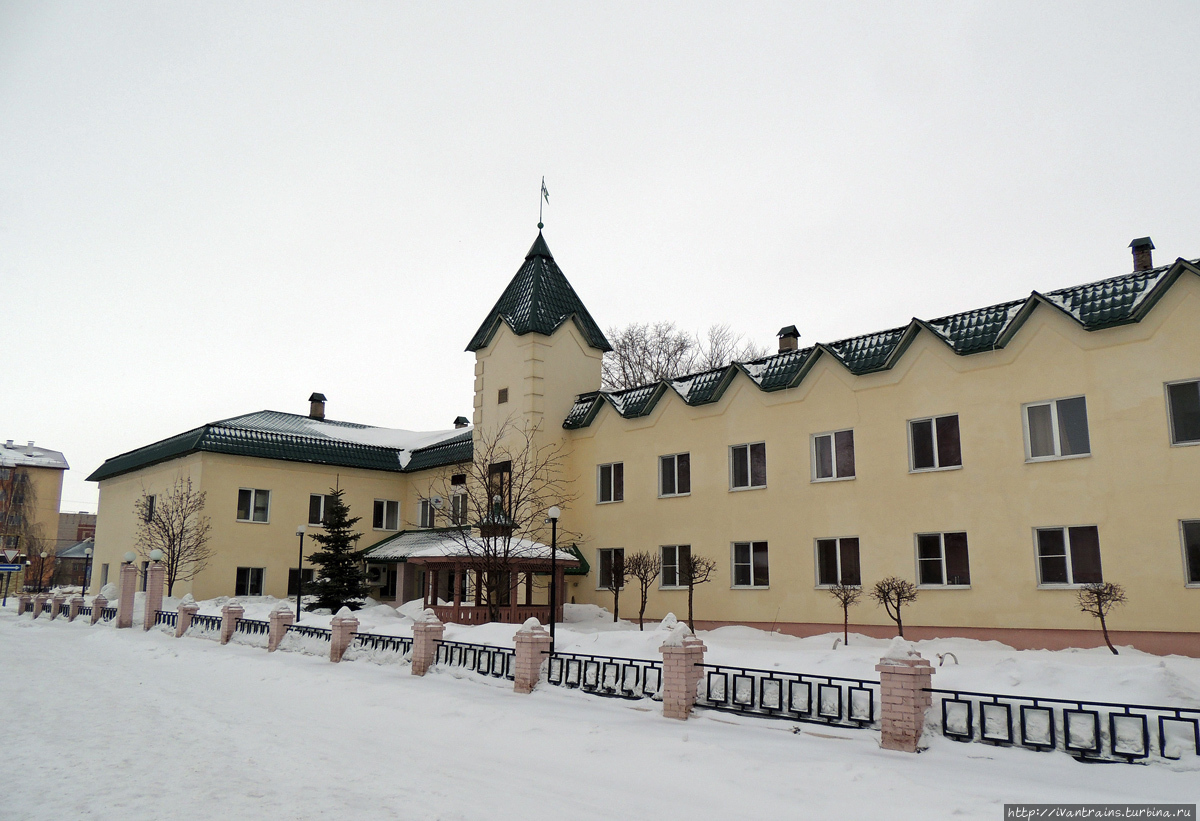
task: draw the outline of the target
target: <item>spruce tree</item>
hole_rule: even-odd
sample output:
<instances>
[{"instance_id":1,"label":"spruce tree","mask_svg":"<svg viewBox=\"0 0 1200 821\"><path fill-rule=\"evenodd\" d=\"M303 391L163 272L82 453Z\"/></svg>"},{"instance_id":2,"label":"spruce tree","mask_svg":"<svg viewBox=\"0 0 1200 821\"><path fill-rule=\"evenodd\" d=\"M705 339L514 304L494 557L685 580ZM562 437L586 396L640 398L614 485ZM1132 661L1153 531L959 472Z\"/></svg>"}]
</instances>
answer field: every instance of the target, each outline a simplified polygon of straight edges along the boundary
<instances>
[{"instance_id":1,"label":"spruce tree","mask_svg":"<svg viewBox=\"0 0 1200 821\"><path fill-rule=\"evenodd\" d=\"M327 608L336 614L344 605L357 610L368 594L368 589L361 554L354 546L363 534L351 530L361 517L349 517L350 509L342 500L343 490L331 488L331 500L326 506L326 517L323 523L325 533L314 533L311 538L325 548L308 556L308 560L320 568L314 581L305 586L305 593L316 596L317 601L306 609Z\"/></svg>"}]
</instances>

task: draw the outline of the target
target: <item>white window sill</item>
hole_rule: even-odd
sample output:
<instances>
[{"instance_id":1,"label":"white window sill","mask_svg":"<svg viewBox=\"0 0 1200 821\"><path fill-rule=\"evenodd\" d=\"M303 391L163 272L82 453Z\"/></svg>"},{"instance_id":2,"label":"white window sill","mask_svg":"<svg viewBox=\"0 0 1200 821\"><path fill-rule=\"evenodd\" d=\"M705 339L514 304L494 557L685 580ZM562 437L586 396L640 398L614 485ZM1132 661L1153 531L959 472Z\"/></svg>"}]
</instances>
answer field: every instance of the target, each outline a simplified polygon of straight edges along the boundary
<instances>
[{"instance_id":1,"label":"white window sill","mask_svg":"<svg viewBox=\"0 0 1200 821\"><path fill-rule=\"evenodd\" d=\"M829 584L818 584L814 586L814 589L827 591L835 587L837 585ZM853 587L862 591L863 587L861 583L854 585L846 585L849 587Z\"/></svg>"},{"instance_id":2,"label":"white window sill","mask_svg":"<svg viewBox=\"0 0 1200 821\"><path fill-rule=\"evenodd\" d=\"M660 586L657 590L664 591L685 591L688 589L687 586Z\"/></svg>"},{"instance_id":3,"label":"white window sill","mask_svg":"<svg viewBox=\"0 0 1200 821\"><path fill-rule=\"evenodd\" d=\"M262 524L268 524L271 522L267 521L247 520L237 519L236 522L239 523Z\"/></svg>"},{"instance_id":4,"label":"white window sill","mask_svg":"<svg viewBox=\"0 0 1200 821\"><path fill-rule=\"evenodd\" d=\"M728 492L737 492L759 490L767 489L767 485L754 485L739 487L730 487Z\"/></svg>"},{"instance_id":5,"label":"white window sill","mask_svg":"<svg viewBox=\"0 0 1200 821\"><path fill-rule=\"evenodd\" d=\"M377 528L373 527L372 530L374 532L399 532L399 528L390 529L388 528Z\"/></svg>"},{"instance_id":6,"label":"white window sill","mask_svg":"<svg viewBox=\"0 0 1200 821\"><path fill-rule=\"evenodd\" d=\"M854 480L857 476L848 476L844 477L813 478L809 481L812 483L820 483L841 482Z\"/></svg>"},{"instance_id":7,"label":"white window sill","mask_svg":"<svg viewBox=\"0 0 1200 821\"><path fill-rule=\"evenodd\" d=\"M908 472L911 474L918 474L944 472L961 470L963 466L961 465L953 465L953 466L922 468L913 468Z\"/></svg>"},{"instance_id":8,"label":"white window sill","mask_svg":"<svg viewBox=\"0 0 1200 821\"><path fill-rule=\"evenodd\" d=\"M759 586L753 585L731 585L730 590L755 591L762 591L770 589L770 585Z\"/></svg>"},{"instance_id":9,"label":"white window sill","mask_svg":"<svg viewBox=\"0 0 1200 821\"><path fill-rule=\"evenodd\" d=\"M1076 590L1083 589L1086 585L1083 583L1059 583L1045 584L1039 583L1037 587L1038 590Z\"/></svg>"},{"instance_id":10,"label":"white window sill","mask_svg":"<svg viewBox=\"0 0 1200 821\"><path fill-rule=\"evenodd\" d=\"M971 590L971 584L963 585L941 584L918 584L917 586L918 590Z\"/></svg>"},{"instance_id":11,"label":"white window sill","mask_svg":"<svg viewBox=\"0 0 1200 821\"><path fill-rule=\"evenodd\" d=\"M1190 441L1174 442L1171 443L1171 447L1191 447L1200 446L1200 440Z\"/></svg>"},{"instance_id":12,"label":"white window sill","mask_svg":"<svg viewBox=\"0 0 1200 821\"><path fill-rule=\"evenodd\" d=\"M620 503L624 501L622 497L622 499L616 499L605 501L599 500L595 503L598 505L607 505Z\"/></svg>"},{"instance_id":13,"label":"white window sill","mask_svg":"<svg viewBox=\"0 0 1200 821\"><path fill-rule=\"evenodd\" d=\"M1025 461L1027 464L1036 463L1064 461L1086 458L1090 458L1092 454L1089 453L1060 456L1027 457Z\"/></svg>"},{"instance_id":14,"label":"white window sill","mask_svg":"<svg viewBox=\"0 0 1200 821\"><path fill-rule=\"evenodd\" d=\"M1200 589L1200 582L1185 582L1185 588L1196 589Z\"/></svg>"},{"instance_id":15,"label":"white window sill","mask_svg":"<svg viewBox=\"0 0 1200 821\"><path fill-rule=\"evenodd\" d=\"M685 493L667 494L659 494L658 498L662 499L666 499L691 496L691 491Z\"/></svg>"}]
</instances>

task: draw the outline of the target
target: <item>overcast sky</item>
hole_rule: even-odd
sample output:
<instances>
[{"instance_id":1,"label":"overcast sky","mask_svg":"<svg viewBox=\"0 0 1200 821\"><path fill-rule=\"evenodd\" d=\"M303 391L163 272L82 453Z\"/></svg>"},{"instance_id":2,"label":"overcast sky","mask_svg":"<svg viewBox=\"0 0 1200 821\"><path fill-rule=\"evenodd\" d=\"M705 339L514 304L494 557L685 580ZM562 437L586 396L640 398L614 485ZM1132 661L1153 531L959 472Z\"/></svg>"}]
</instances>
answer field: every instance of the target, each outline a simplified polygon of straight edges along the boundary
<instances>
[{"instance_id":1,"label":"overcast sky","mask_svg":"<svg viewBox=\"0 0 1200 821\"><path fill-rule=\"evenodd\" d=\"M766 345L782 325L796 324L809 345L1129 272L1131 238L1152 235L1158 261L1200 257L1200 3L526 3L28 3L0 1L0 436L64 451L68 461L63 510L95 510L96 486L82 480L106 458L217 419L262 409L306 413L309 392L325 392L330 418L420 430L444 428L471 411L473 357L462 350L535 239L540 177L551 191L544 232L556 259L602 327L667 318L692 331L720 321Z\"/></svg>"}]
</instances>

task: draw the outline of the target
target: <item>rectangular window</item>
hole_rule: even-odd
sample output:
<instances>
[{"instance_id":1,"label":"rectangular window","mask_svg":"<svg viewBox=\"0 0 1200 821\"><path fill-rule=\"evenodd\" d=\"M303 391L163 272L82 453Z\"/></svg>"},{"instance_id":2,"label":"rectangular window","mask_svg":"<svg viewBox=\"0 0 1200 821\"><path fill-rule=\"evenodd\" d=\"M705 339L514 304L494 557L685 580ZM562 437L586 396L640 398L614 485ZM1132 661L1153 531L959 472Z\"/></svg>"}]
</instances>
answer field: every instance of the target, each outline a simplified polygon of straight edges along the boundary
<instances>
[{"instance_id":1,"label":"rectangular window","mask_svg":"<svg viewBox=\"0 0 1200 821\"><path fill-rule=\"evenodd\" d=\"M958 417L956 414L910 421L911 470L916 471L941 469L962 466Z\"/></svg>"},{"instance_id":2,"label":"rectangular window","mask_svg":"<svg viewBox=\"0 0 1200 821\"><path fill-rule=\"evenodd\" d=\"M853 429L834 432L814 435L812 439L812 471L813 481L855 478L855 463Z\"/></svg>"},{"instance_id":3,"label":"rectangular window","mask_svg":"<svg viewBox=\"0 0 1200 821\"><path fill-rule=\"evenodd\" d=\"M101 575L100 586L102 587L108 583L109 575L109 563L104 563L101 567Z\"/></svg>"},{"instance_id":4,"label":"rectangular window","mask_svg":"<svg viewBox=\"0 0 1200 821\"><path fill-rule=\"evenodd\" d=\"M289 568L287 596L295 596L298 592L298 587L297 580L298 576L296 568ZM300 577L303 581L304 589L311 592L312 588L310 586L314 579L314 569L306 568L301 571Z\"/></svg>"},{"instance_id":5,"label":"rectangular window","mask_svg":"<svg viewBox=\"0 0 1200 821\"><path fill-rule=\"evenodd\" d=\"M270 491L261 489L253 489L239 488L237 515L237 521L268 523Z\"/></svg>"},{"instance_id":6,"label":"rectangular window","mask_svg":"<svg viewBox=\"0 0 1200 821\"><path fill-rule=\"evenodd\" d=\"M375 499L373 506L373 516L372 523L373 529L394 531L399 529L399 502L394 500Z\"/></svg>"},{"instance_id":7,"label":"rectangular window","mask_svg":"<svg viewBox=\"0 0 1200 821\"><path fill-rule=\"evenodd\" d=\"M489 465L488 509L490 513L492 506L492 501L496 496L500 496L503 510L511 515L511 499L512 463L510 459Z\"/></svg>"},{"instance_id":8,"label":"rectangular window","mask_svg":"<svg viewBox=\"0 0 1200 821\"><path fill-rule=\"evenodd\" d=\"M262 596L263 586L264 568L238 567L236 571L235 596L243 597Z\"/></svg>"},{"instance_id":9,"label":"rectangular window","mask_svg":"<svg viewBox=\"0 0 1200 821\"><path fill-rule=\"evenodd\" d=\"M435 525L435 508L430 500L421 500L419 503L419 527L424 528L433 528Z\"/></svg>"},{"instance_id":10,"label":"rectangular window","mask_svg":"<svg viewBox=\"0 0 1200 821\"><path fill-rule=\"evenodd\" d=\"M1085 396L1075 397L1025 405L1024 410L1027 461L1056 459L1090 454L1090 446Z\"/></svg>"},{"instance_id":11,"label":"rectangular window","mask_svg":"<svg viewBox=\"0 0 1200 821\"><path fill-rule=\"evenodd\" d=\"M661 547L662 565L660 588L677 588L686 585L680 572L681 562L685 563L690 557L690 545L670 545Z\"/></svg>"},{"instance_id":12,"label":"rectangular window","mask_svg":"<svg viewBox=\"0 0 1200 821\"><path fill-rule=\"evenodd\" d=\"M624 548L610 548L598 550L598 589L611 590L615 587L623 590L626 580L626 575L624 569Z\"/></svg>"},{"instance_id":13,"label":"rectangular window","mask_svg":"<svg viewBox=\"0 0 1200 821\"><path fill-rule=\"evenodd\" d=\"M1200 520L1181 522L1187 584L1192 585L1200 585Z\"/></svg>"},{"instance_id":14,"label":"rectangular window","mask_svg":"<svg viewBox=\"0 0 1200 821\"><path fill-rule=\"evenodd\" d=\"M690 453L681 453L664 456L660 456L660 496L673 496L690 494Z\"/></svg>"},{"instance_id":15,"label":"rectangular window","mask_svg":"<svg viewBox=\"0 0 1200 821\"><path fill-rule=\"evenodd\" d=\"M153 521L154 517L156 501L156 495L148 495L146 498L146 502L144 516L144 521L149 522Z\"/></svg>"},{"instance_id":16,"label":"rectangular window","mask_svg":"<svg viewBox=\"0 0 1200 821\"><path fill-rule=\"evenodd\" d=\"M1039 583L1043 585L1078 585L1102 582L1100 548L1097 527L1093 526L1042 528L1036 530L1039 566Z\"/></svg>"},{"instance_id":17,"label":"rectangular window","mask_svg":"<svg viewBox=\"0 0 1200 821\"><path fill-rule=\"evenodd\" d=\"M497 397L497 404L504 404L508 402L508 388L502 388L498 390Z\"/></svg>"},{"instance_id":18,"label":"rectangular window","mask_svg":"<svg viewBox=\"0 0 1200 821\"><path fill-rule=\"evenodd\" d=\"M769 587L768 549L768 542L742 542L733 544L733 587Z\"/></svg>"},{"instance_id":19,"label":"rectangular window","mask_svg":"<svg viewBox=\"0 0 1200 821\"><path fill-rule=\"evenodd\" d=\"M310 500L308 521L309 525L323 526L330 507L333 503L334 498L332 495L310 494Z\"/></svg>"},{"instance_id":20,"label":"rectangular window","mask_svg":"<svg viewBox=\"0 0 1200 821\"><path fill-rule=\"evenodd\" d=\"M918 534L916 538L917 546L918 577L920 585L951 586L968 586L970 582L967 537L965 532Z\"/></svg>"},{"instance_id":21,"label":"rectangular window","mask_svg":"<svg viewBox=\"0 0 1200 821\"><path fill-rule=\"evenodd\" d=\"M1200 444L1200 381L1190 381L1167 385L1169 413L1171 426L1171 444Z\"/></svg>"},{"instance_id":22,"label":"rectangular window","mask_svg":"<svg viewBox=\"0 0 1200 821\"><path fill-rule=\"evenodd\" d=\"M598 503L618 502L623 501L623 463L611 463L598 466Z\"/></svg>"},{"instance_id":23,"label":"rectangular window","mask_svg":"<svg viewBox=\"0 0 1200 821\"><path fill-rule=\"evenodd\" d=\"M731 489L761 488L766 486L766 460L765 443L760 443L732 446L730 450L730 459L731 463L730 474Z\"/></svg>"},{"instance_id":24,"label":"rectangular window","mask_svg":"<svg viewBox=\"0 0 1200 821\"><path fill-rule=\"evenodd\" d=\"M454 493L451 497L451 524L455 526L463 526L467 524L467 494L465 493Z\"/></svg>"},{"instance_id":25,"label":"rectangular window","mask_svg":"<svg viewBox=\"0 0 1200 821\"><path fill-rule=\"evenodd\" d=\"M861 575L859 557L859 539L855 537L816 539L817 575L817 586L830 586L838 584L851 585L861 585Z\"/></svg>"}]
</instances>

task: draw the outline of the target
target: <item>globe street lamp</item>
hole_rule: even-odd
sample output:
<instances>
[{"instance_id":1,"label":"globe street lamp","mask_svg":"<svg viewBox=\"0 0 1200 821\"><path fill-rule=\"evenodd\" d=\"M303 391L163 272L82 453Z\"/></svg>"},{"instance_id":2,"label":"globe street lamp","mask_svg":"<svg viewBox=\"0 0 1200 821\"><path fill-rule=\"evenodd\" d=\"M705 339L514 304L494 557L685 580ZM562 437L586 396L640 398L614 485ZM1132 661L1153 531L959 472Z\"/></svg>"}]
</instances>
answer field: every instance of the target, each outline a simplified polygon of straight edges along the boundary
<instances>
[{"instance_id":1,"label":"globe street lamp","mask_svg":"<svg viewBox=\"0 0 1200 821\"><path fill-rule=\"evenodd\" d=\"M92 546L84 549L85 557L85 571L83 575L83 585L81 593L81 596L85 594L90 581L90 567L93 550Z\"/></svg>"},{"instance_id":2,"label":"globe street lamp","mask_svg":"<svg viewBox=\"0 0 1200 821\"><path fill-rule=\"evenodd\" d=\"M39 570L38 577L38 592L41 593L45 592L45 562L48 557L48 553L43 550L40 554Z\"/></svg>"},{"instance_id":3,"label":"globe street lamp","mask_svg":"<svg viewBox=\"0 0 1200 821\"><path fill-rule=\"evenodd\" d=\"M551 538L551 568L550 601L550 651L552 655L555 650L555 628L557 617L556 607L557 593L557 558L556 541L557 523L562 511L556 506L552 506L548 511L547 521L551 524L552 531Z\"/></svg>"}]
</instances>

